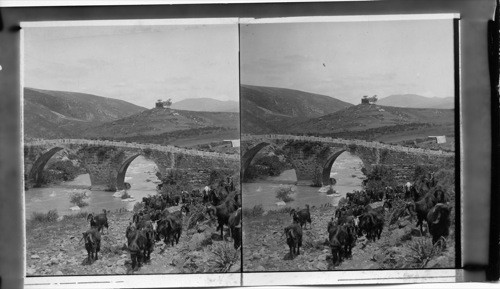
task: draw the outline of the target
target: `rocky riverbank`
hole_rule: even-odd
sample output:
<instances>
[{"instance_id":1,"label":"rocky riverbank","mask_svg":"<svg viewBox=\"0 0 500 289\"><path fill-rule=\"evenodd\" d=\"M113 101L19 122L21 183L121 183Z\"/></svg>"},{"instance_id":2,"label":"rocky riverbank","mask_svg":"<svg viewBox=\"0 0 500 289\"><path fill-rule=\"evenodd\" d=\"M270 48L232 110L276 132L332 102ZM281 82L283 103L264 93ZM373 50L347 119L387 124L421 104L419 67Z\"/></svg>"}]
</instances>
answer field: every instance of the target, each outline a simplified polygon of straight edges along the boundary
<instances>
[{"instance_id":1,"label":"rocky riverbank","mask_svg":"<svg viewBox=\"0 0 500 289\"><path fill-rule=\"evenodd\" d=\"M28 221L26 228L27 261L26 270L28 276L68 275L134 274L177 273L237 272L241 271L240 251L233 250L233 245L230 238L225 241L220 240L220 236L215 231L216 224L208 220L197 225L193 228L187 230L187 217L184 218L183 232L178 244L172 247L164 245L163 241L156 243L150 262L146 263L138 271L132 272L129 253L126 244L125 230L132 218L132 212L120 210L109 214L108 213L109 231L105 230L101 237L101 250L96 261L91 264L88 263L87 254L82 239L82 233L88 229L89 225L86 219L87 213L83 213L73 216L67 216L58 221L45 223L41 222Z\"/></svg>"},{"instance_id":2,"label":"rocky riverbank","mask_svg":"<svg viewBox=\"0 0 500 289\"><path fill-rule=\"evenodd\" d=\"M451 234L446 240L446 246L432 246L430 235L421 236L420 232L415 226L415 221L409 216L401 217L390 226L391 212L386 212L384 229L381 238L373 242L367 240L364 236L358 239L351 258L343 261L339 266L333 268L330 248L326 242L328 238L327 225L334 215L335 208L330 206L323 206L319 208L311 208L312 226L303 230L303 240L300 255L291 260L288 255L289 251L283 231L286 226L290 224L292 220L287 210L271 211L258 216L247 215L243 217L243 258L244 272L253 271L301 271L371 269L435 268L453 268L455 260L454 227L450 228Z\"/></svg>"}]
</instances>

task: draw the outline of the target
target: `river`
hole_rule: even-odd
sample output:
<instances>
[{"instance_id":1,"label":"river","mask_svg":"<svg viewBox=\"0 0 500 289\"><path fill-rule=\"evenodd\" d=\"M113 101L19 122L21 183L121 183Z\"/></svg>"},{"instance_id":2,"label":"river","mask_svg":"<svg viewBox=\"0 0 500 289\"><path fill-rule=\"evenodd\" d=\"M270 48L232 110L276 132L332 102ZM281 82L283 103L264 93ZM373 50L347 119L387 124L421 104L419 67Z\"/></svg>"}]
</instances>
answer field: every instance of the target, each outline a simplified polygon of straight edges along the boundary
<instances>
[{"instance_id":1,"label":"river","mask_svg":"<svg viewBox=\"0 0 500 289\"><path fill-rule=\"evenodd\" d=\"M157 170L156 165L151 161L147 160L143 157L139 156L130 164L125 177L125 181L131 184L131 189L126 192L136 201L125 202L120 198L113 197L114 192L98 191L90 191L90 196L86 201L90 204L81 209L88 212L100 212L104 209L113 211L117 209L123 208L131 210L136 202L141 201L143 197L156 194L156 185L158 180L155 174ZM46 187L38 188L33 188L25 191L25 211L27 219L31 218L33 212L45 213L55 208L60 216L64 215L73 214L79 211L71 211L70 207L75 206L69 202L71 193L78 191L89 191L90 184L90 176L87 174L77 176L74 180Z\"/></svg>"},{"instance_id":2,"label":"river","mask_svg":"<svg viewBox=\"0 0 500 289\"><path fill-rule=\"evenodd\" d=\"M319 206L328 203L333 205L337 205L339 200L349 192L362 189L362 182L365 177L361 170L363 166L362 162L358 157L353 155L346 151L338 157L332 167L330 176L335 178L338 182L332 187L338 194L328 195L324 192L319 192L320 188L301 185L293 185L296 181L295 170L287 170L277 177L270 177L264 180L248 183L243 183L242 187L243 193L243 207L247 208L251 208L257 205L262 205L265 210L271 210L280 208L276 203L280 201L274 196L276 191L280 185L292 186L293 193L291 196L295 200L286 204L286 206L295 207L304 207L307 203L311 206Z\"/></svg>"}]
</instances>

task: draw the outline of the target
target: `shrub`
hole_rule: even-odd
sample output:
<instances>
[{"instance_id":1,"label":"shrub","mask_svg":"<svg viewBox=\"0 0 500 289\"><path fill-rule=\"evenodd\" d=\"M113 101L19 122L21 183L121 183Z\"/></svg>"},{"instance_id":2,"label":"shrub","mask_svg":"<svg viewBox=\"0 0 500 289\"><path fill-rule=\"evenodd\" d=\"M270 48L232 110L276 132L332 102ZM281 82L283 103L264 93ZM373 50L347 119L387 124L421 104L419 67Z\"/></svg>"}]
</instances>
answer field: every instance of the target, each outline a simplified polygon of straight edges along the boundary
<instances>
[{"instance_id":1,"label":"shrub","mask_svg":"<svg viewBox=\"0 0 500 289\"><path fill-rule=\"evenodd\" d=\"M127 199L131 197L130 193L129 195L127 191L124 191L124 192L121 197L121 199Z\"/></svg>"},{"instance_id":2,"label":"shrub","mask_svg":"<svg viewBox=\"0 0 500 289\"><path fill-rule=\"evenodd\" d=\"M133 212L136 213L142 210L145 206L145 204L141 202L136 202L138 203L135 203L133 208Z\"/></svg>"},{"instance_id":3,"label":"shrub","mask_svg":"<svg viewBox=\"0 0 500 289\"><path fill-rule=\"evenodd\" d=\"M35 222L44 223L49 223L56 222L59 216L57 212L57 210L51 210L46 213L42 213L34 212L32 214L31 220Z\"/></svg>"},{"instance_id":4,"label":"shrub","mask_svg":"<svg viewBox=\"0 0 500 289\"><path fill-rule=\"evenodd\" d=\"M294 199L289 195L293 193L292 187L290 186L286 186L280 185L278 189L276 191L276 198L280 200L286 202L284 203L290 202L294 200Z\"/></svg>"},{"instance_id":5,"label":"shrub","mask_svg":"<svg viewBox=\"0 0 500 289\"><path fill-rule=\"evenodd\" d=\"M395 187L397 184L395 177L395 173L392 168L384 166L374 166L371 172L368 173L366 178L363 182L366 190L370 190L379 191L384 190L386 186Z\"/></svg>"},{"instance_id":6,"label":"shrub","mask_svg":"<svg viewBox=\"0 0 500 289\"><path fill-rule=\"evenodd\" d=\"M86 192L75 192L70 195L70 203L71 203L79 207L83 207L88 206L88 201L87 203L84 199L88 198L87 197L85 193Z\"/></svg>"},{"instance_id":7,"label":"shrub","mask_svg":"<svg viewBox=\"0 0 500 289\"><path fill-rule=\"evenodd\" d=\"M284 207L274 210L267 211L268 215L279 214L285 214L289 215L289 214L292 209L291 207Z\"/></svg>"},{"instance_id":8,"label":"shrub","mask_svg":"<svg viewBox=\"0 0 500 289\"><path fill-rule=\"evenodd\" d=\"M336 191L331 187L329 187L326 193L328 195L336 194Z\"/></svg>"},{"instance_id":9,"label":"shrub","mask_svg":"<svg viewBox=\"0 0 500 289\"><path fill-rule=\"evenodd\" d=\"M243 216L248 217L255 217L262 216L264 212L263 206L261 205L257 205L252 208L243 208L242 212Z\"/></svg>"},{"instance_id":10,"label":"shrub","mask_svg":"<svg viewBox=\"0 0 500 289\"><path fill-rule=\"evenodd\" d=\"M228 242L217 242L212 245L212 252L213 256L212 263L216 272L228 272L234 264L236 264L239 258L239 251L235 250L232 244Z\"/></svg>"},{"instance_id":11,"label":"shrub","mask_svg":"<svg viewBox=\"0 0 500 289\"><path fill-rule=\"evenodd\" d=\"M443 251L443 248L438 241L434 246L430 238L421 237L411 242L409 247L412 252L409 257L414 260L412 260L414 264L417 268L424 268L430 260L437 256Z\"/></svg>"},{"instance_id":12,"label":"shrub","mask_svg":"<svg viewBox=\"0 0 500 289\"><path fill-rule=\"evenodd\" d=\"M75 214L66 215L62 218L65 220L78 219L84 218L87 218L88 214L88 213L84 211L81 211Z\"/></svg>"}]
</instances>

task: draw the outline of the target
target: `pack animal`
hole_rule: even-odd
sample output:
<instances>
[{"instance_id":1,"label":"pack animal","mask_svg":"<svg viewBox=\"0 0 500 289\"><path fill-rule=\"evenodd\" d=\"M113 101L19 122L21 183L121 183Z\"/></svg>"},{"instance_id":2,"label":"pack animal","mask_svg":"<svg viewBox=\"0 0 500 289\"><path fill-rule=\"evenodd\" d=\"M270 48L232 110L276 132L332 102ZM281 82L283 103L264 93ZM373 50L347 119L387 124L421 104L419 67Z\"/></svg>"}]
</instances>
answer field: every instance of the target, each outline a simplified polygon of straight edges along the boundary
<instances>
[{"instance_id":1,"label":"pack animal","mask_svg":"<svg viewBox=\"0 0 500 289\"><path fill-rule=\"evenodd\" d=\"M90 229L83 233L83 238L85 242L85 248L87 251L88 255L87 260L89 264L91 264L93 260L98 260L98 253L100 250L101 235L96 227Z\"/></svg>"},{"instance_id":2,"label":"pack animal","mask_svg":"<svg viewBox=\"0 0 500 289\"><path fill-rule=\"evenodd\" d=\"M103 209L103 213L99 214L95 216L91 213L87 216L87 221L91 222L90 223L90 227L92 228L96 227L99 232L103 232L105 227L109 232L109 226L107 217L107 213L105 209Z\"/></svg>"},{"instance_id":3,"label":"pack animal","mask_svg":"<svg viewBox=\"0 0 500 289\"><path fill-rule=\"evenodd\" d=\"M432 237L432 243L434 244L438 242L442 237L446 238L449 234L450 222L450 214L451 208L445 204L439 203L430 210L427 216L427 221L430 233Z\"/></svg>"},{"instance_id":4,"label":"pack animal","mask_svg":"<svg viewBox=\"0 0 500 289\"><path fill-rule=\"evenodd\" d=\"M301 226L297 223L293 223L284 229L284 233L286 237L287 244L289 247L289 255L292 260L296 255L300 255L300 248L302 245L302 230Z\"/></svg>"}]
</instances>

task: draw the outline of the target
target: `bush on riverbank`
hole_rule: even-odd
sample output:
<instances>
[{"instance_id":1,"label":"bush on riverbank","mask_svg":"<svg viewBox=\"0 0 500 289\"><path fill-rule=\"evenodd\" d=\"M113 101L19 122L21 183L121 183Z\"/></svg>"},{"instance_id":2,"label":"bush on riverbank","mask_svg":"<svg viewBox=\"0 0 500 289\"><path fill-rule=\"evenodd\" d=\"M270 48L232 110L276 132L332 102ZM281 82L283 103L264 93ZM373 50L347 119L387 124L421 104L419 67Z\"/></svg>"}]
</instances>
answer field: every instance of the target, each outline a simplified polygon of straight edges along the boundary
<instances>
[{"instance_id":1,"label":"bush on riverbank","mask_svg":"<svg viewBox=\"0 0 500 289\"><path fill-rule=\"evenodd\" d=\"M87 196L85 192L73 192L70 196L70 203L71 203L81 208L89 205L89 203L84 200L87 199Z\"/></svg>"},{"instance_id":2,"label":"bush on riverbank","mask_svg":"<svg viewBox=\"0 0 500 289\"><path fill-rule=\"evenodd\" d=\"M284 186L280 185L280 186L276 191L276 198L286 203L289 202L294 201L294 198L290 196L293 192L292 187L290 186Z\"/></svg>"},{"instance_id":3,"label":"bush on riverbank","mask_svg":"<svg viewBox=\"0 0 500 289\"><path fill-rule=\"evenodd\" d=\"M363 184L366 190L379 191L383 191L387 187L396 187L397 184L394 171L392 168L384 166L375 166L367 175L365 172L366 178L363 182Z\"/></svg>"}]
</instances>

